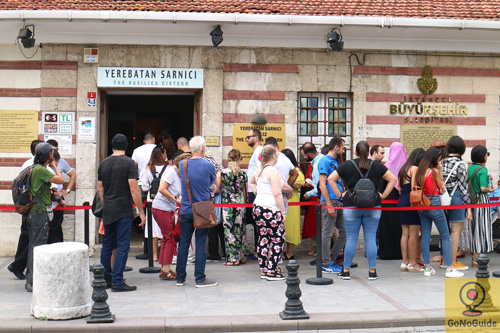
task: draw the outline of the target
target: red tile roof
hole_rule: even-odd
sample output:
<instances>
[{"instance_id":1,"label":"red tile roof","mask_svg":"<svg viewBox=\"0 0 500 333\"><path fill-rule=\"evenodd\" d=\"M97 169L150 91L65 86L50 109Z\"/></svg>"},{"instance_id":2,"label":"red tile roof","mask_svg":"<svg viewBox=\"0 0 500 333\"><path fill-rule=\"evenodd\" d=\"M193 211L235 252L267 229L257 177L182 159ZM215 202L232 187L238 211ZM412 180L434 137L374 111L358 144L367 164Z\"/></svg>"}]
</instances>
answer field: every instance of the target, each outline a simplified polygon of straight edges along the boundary
<instances>
[{"instance_id":1,"label":"red tile roof","mask_svg":"<svg viewBox=\"0 0 500 333\"><path fill-rule=\"evenodd\" d=\"M500 20L500 0L325 0L321 1L309 0L193 0L0 0L0 10L16 10L20 9L33 10L78 10L143 11L195 12L206 13L233 13L283 15L351 16L379 16L425 18L454 19L483 20Z\"/></svg>"}]
</instances>

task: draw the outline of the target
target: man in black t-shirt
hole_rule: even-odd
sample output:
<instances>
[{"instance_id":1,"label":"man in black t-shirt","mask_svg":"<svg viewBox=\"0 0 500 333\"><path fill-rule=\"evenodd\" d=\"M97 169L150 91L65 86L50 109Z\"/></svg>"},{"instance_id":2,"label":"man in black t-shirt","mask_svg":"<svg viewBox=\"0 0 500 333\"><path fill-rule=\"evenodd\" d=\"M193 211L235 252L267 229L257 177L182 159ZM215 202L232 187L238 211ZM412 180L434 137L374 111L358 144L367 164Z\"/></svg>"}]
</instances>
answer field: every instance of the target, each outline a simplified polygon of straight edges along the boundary
<instances>
[{"instance_id":1,"label":"man in black t-shirt","mask_svg":"<svg viewBox=\"0 0 500 333\"><path fill-rule=\"evenodd\" d=\"M133 204L135 204L140 212L141 226L145 225L146 219L142 205L141 192L137 182L138 176L138 170L134 160L125 155L128 144L126 136L122 134L116 134L112 140L112 146L113 154L102 161L98 169L98 189L103 208L103 222L105 231L101 255L101 262L105 269L104 275L107 287L111 287L113 291L134 291L137 287L127 285L123 279L123 273L130 248L130 241L133 217ZM111 268L111 255L115 248L117 249L113 268Z\"/></svg>"}]
</instances>

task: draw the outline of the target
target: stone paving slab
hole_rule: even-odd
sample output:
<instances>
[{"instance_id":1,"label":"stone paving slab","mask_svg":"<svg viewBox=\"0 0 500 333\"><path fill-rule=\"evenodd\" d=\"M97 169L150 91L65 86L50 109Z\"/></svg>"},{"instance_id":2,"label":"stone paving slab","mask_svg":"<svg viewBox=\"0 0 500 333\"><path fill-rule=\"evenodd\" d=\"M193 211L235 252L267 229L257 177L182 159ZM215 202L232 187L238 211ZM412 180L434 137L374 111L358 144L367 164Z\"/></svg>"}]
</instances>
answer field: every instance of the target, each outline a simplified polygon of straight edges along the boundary
<instances>
[{"instance_id":1,"label":"stone paving slab","mask_svg":"<svg viewBox=\"0 0 500 333\"><path fill-rule=\"evenodd\" d=\"M31 294L24 291L24 281L17 280L6 268L13 258L0 258L0 332L36 331L115 332L231 332L288 331L323 332L327 330L345 332L364 330L368 332L381 332L385 329L395 328L392 332L407 331L405 327L422 328L429 326L444 330L444 270L439 268L438 263L432 263L438 273L429 279L418 273L400 272L398 260L379 260L377 264L378 280L369 282L366 258L360 253L355 257L360 266L351 270L351 281L343 281L331 273L323 276L333 278L334 284L325 286L314 286L305 283L306 279L315 276L315 267L308 265L313 258L299 252L296 257L300 266L299 273L303 307L311 315L309 320L281 320L278 313L284 310L286 285L284 281L268 281L260 279L257 261L252 261L237 267L224 266L220 263L206 263L206 276L219 282L217 287L199 289L194 287L194 266L188 265L187 285L178 288L174 282L159 280L158 274L141 274L138 269L147 266L147 261L130 257L127 264L133 267L133 271L124 273L129 283L138 287L137 291L125 293L109 293L108 303L117 320L111 324L87 324L85 319L62 321L40 321L30 316ZM500 254L490 253L490 271L500 270ZM468 270L465 277L474 277L475 271ZM98 258L90 257L90 264L98 262Z\"/></svg>"}]
</instances>

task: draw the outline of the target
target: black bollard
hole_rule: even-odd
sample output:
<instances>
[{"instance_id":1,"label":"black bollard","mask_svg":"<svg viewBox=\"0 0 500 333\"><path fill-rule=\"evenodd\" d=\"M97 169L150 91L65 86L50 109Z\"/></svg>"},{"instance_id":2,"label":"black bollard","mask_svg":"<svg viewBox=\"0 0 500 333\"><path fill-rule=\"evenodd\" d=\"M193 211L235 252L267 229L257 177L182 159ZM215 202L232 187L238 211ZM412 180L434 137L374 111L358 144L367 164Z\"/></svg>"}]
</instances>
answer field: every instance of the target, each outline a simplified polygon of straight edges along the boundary
<instances>
[{"instance_id":1,"label":"black bollard","mask_svg":"<svg viewBox=\"0 0 500 333\"><path fill-rule=\"evenodd\" d=\"M151 210L152 204L151 202L147 202L146 205L147 222L146 222L148 226L148 259L149 263L148 267L141 268L140 267L139 272L144 273L157 273L161 272L159 267L154 267L153 258L153 237L152 214Z\"/></svg>"},{"instance_id":2,"label":"black bollard","mask_svg":"<svg viewBox=\"0 0 500 333\"><path fill-rule=\"evenodd\" d=\"M94 280L92 284L93 289L92 298L94 304L92 307L90 317L87 321L87 323L114 323L115 315L111 314L109 307L106 301L108 299L108 295L106 291L106 282L104 279L104 266L100 263L96 263L93 267Z\"/></svg>"},{"instance_id":3,"label":"black bollard","mask_svg":"<svg viewBox=\"0 0 500 333\"><path fill-rule=\"evenodd\" d=\"M309 319L310 317L308 313L306 313L300 300L302 294L299 286L300 282L300 278L298 276L298 270L300 266L295 260L290 260L286 267L288 275L286 280L287 288L285 294L287 298L285 305L285 309L279 313L280 317L284 320L299 319Z\"/></svg>"},{"instance_id":4,"label":"black bollard","mask_svg":"<svg viewBox=\"0 0 500 333\"><path fill-rule=\"evenodd\" d=\"M480 254L477 260L476 261L478 265L478 268L475 275L476 278L489 278L490 276L488 269L489 258L488 258L486 254Z\"/></svg>"},{"instance_id":5,"label":"black bollard","mask_svg":"<svg viewBox=\"0 0 500 333\"><path fill-rule=\"evenodd\" d=\"M494 305L491 295L490 275L488 269L489 259L486 254L480 254L477 260L478 266L475 276L477 279L475 284L475 288L479 299L473 301L473 303L468 307L477 314L485 313L494 313L497 320L500 309Z\"/></svg>"},{"instance_id":6,"label":"black bollard","mask_svg":"<svg viewBox=\"0 0 500 333\"><path fill-rule=\"evenodd\" d=\"M322 209L320 205L315 205L316 215L316 277L306 279L306 284L317 285L326 285L333 284L333 279L329 278L322 277L322 232L321 217Z\"/></svg>"}]
</instances>

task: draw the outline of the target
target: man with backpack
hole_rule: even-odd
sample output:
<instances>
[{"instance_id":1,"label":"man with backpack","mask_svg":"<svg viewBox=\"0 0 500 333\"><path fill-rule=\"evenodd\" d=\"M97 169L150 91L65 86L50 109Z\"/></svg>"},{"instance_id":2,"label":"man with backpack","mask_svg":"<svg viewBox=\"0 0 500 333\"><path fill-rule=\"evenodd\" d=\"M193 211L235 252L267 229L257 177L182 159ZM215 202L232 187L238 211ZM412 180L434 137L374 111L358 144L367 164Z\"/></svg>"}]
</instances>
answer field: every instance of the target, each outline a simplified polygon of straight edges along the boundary
<instances>
[{"instance_id":1,"label":"man with backpack","mask_svg":"<svg viewBox=\"0 0 500 333\"><path fill-rule=\"evenodd\" d=\"M346 242L346 235L342 210L336 210L332 208L322 210L323 225L322 234L322 271L325 273L341 273L342 267L336 263L336 259L343 249ZM334 136L329 143L329 150L328 154L321 158L318 164L319 180L319 187L321 194L321 206L334 207L343 207L342 199L338 197L331 188L327 180L328 176L334 172L339 167L341 158L345 150L345 142L340 136ZM331 251L330 246L335 227L339 230L339 236L335 242ZM343 192L342 180L339 179L336 183L339 191Z\"/></svg>"},{"instance_id":2,"label":"man with backpack","mask_svg":"<svg viewBox=\"0 0 500 333\"><path fill-rule=\"evenodd\" d=\"M52 202L50 188L50 183L63 184L64 180L58 168L54 158L54 147L47 143L39 143L35 149L34 165L32 169L29 186L31 193L33 205L27 214L27 220L29 235L29 247L27 273L26 277L27 279L25 287L28 292L32 292L33 276L33 249L37 246L47 244L49 227L49 218L51 214L51 208ZM46 168L49 164L54 171L54 174Z\"/></svg>"},{"instance_id":3,"label":"man with backpack","mask_svg":"<svg viewBox=\"0 0 500 333\"><path fill-rule=\"evenodd\" d=\"M16 252L14 261L8 266L8 270L15 275L18 279L22 280L26 279L24 272L27 266L27 262L29 249L29 235L27 221L27 214L22 215L22 221L20 229L20 233ZM21 170L22 171L29 166L33 165L35 154L35 149L38 144L43 142L43 140L36 139L31 142L30 150L31 150L32 157L23 163Z\"/></svg>"}]
</instances>

